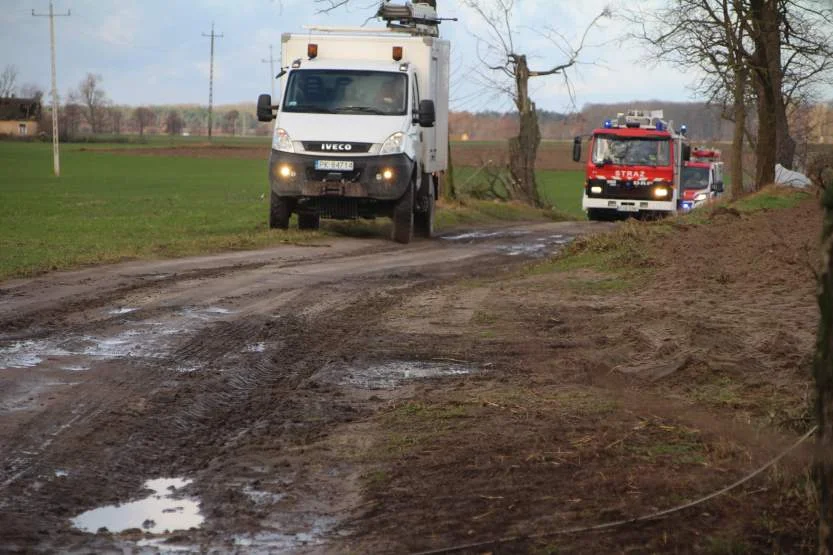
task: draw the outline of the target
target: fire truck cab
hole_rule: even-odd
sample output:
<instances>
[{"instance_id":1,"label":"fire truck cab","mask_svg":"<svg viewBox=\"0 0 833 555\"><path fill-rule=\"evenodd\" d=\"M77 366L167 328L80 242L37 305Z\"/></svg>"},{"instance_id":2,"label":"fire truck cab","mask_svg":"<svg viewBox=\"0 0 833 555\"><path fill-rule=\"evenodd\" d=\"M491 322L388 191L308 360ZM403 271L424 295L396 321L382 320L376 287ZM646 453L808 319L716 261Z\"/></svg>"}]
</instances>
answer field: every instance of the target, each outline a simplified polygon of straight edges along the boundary
<instances>
[{"instance_id":1,"label":"fire truck cab","mask_svg":"<svg viewBox=\"0 0 833 555\"><path fill-rule=\"evenodd\" d=\"M718 198L724 191L723 176L723 164L720 150L702 147L692 149L690 160L684 163L682 170L680 182L680 210L686 212L707 203L712 199Z\"/></svg>"},{"instance_id":2,"label":"fire truck cab","mask_svg":"<svg viewBox=\"0 0 833 555\"><path fill-rule=\"evenodd\" d=\"M688 149L684 125L679 132L673 128L673 123L664 121L662 110L647 111L633 110L626 113L618 113L616 120L606 120L601 127L593 131L590 139L582 206L590 220L611 220L635 216L654 217L676 213L679 207L680 175ZM582 137L575 137L573 149L573 159L578 162L581 158Z\"/></svg>"}]
</instances>

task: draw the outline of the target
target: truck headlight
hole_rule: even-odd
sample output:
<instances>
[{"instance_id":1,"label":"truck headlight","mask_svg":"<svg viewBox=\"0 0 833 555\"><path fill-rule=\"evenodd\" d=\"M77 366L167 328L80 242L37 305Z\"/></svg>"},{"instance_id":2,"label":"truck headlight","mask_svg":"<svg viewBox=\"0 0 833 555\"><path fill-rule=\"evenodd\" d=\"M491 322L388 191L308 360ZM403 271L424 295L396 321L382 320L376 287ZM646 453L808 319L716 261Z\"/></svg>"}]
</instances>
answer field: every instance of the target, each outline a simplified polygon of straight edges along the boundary
<instances>
[{"instance_id":1,"label":"truck headlight","mask_svg":"<svg viewBox=\"0 0 833 555\"><path fill-rule=\"evenodd\" d=\"M273 136L272 149L285 152L294 152L294 146L287 132L281 128L276 128Z\"/></svg>"},{"instance_id":2,"label":"truck headlight","mask_svg":"<svg viewBox=\"0 0 833 555\"><path fill-rule=\"evenodd\" d=\"M702 193L702 192L697 194L693 199L697 202L705 201L709 198L707 193Z\"/></svg>"},{"instance_id":3,"label":"truck headlight","mask_svg":"<svg viewBox=\"0 0 833 555\"><path fill-rule=\"evenodd\" d=\"M669 190L665 187L658 187L654 189L654 194L655 198L666 198L669 194Z\"/></svg>"},{"instance_id":4,"label":"truck headlight","mask_svg":"<svg viewBox=\"0 0 833 555\"><path fill-rule=\"evenodd\" d=\"M379 153L380 155L393 154L398 154L404 151L405 135L401 131L393 134L385 140L380 149Z\"/></svg>"}]
</instances>

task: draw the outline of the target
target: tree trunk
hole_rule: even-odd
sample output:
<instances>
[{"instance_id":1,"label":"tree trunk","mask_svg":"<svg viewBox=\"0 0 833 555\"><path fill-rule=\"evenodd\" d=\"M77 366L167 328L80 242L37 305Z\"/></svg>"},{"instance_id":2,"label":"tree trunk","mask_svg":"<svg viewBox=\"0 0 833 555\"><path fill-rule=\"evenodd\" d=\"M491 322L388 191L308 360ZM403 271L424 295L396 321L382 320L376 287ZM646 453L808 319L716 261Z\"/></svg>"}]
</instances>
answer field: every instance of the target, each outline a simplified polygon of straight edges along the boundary
<instances>
[{"instance_id":1,"label":"tree trunk","mask_svg":"<svg viewBox=\"0 0 833 555\"><path fill-rule=\"evenodd\" d=\"M730 157L731 163L731 177L730 198L734 200L739 198L743 192L743 155L746 118L745 93L746 89L747 73L745 69L737 69L734 76L733 107L734 126L731 153Z\"/></svg>"},{"instance_id":2,"label":"tree trunk","mask_svg":"<svg viewBox=\"0 0 833 555\"><path fill-rule=\"evenodd\" d=\"M449 139L447 149L447 169L443 177L441 184L441 195L443 199L450 200L456 200L457 196L451 152L451 144Z\"/></svg>"},{"instance_id":3,"label":"tree trunk","mask_svg":"<svg viewBox=\"0 0 833 555\"><path fill-rule=\"evenodd\" d=\"M819 554L833 554L833 171L828 170L823 186L822 202L825 210L822 243L823 267L819 278L820 286L818 301L821 315L819 324L814 369L817 394L816 399L816 409L818 424L816 455L814 463L814 471L819 499Z\"/></svg>"},{"instance_id":4,"label":"tree trunk","mask_svg":"<svg viewBox=\"0 0 833 555\"><path fill-rule=\"evenodd\" d=\"M514 55L515 66L516 96L515 102L518 109L520 122L519 136L509 140L509 159L510 173L516 191L510 191L511 196L538 207L542 205L538 192L535 171L535 164L537 153L541 140L540 132L535 104L529 99L528 92L529 70L525 55Z\"/></svg>"},{"instance_id":5,"label":"tree trunk","mask_svg":"<svg viewBox=\"0 0 833 555\"><path fill-rule=\"evenodd\" d=\"M774 181L774 167L777 161L778 147L778 120L777 113L779 105L783 103L781 88L780 47L780 37L778 7L778 0L750 0L750 13L754 32L752 37L755 48L752 64L757 100L758 128L756 150L757 163L754 187L758 190Z\"/></svg>"},{"instance_id":6,"label":"tree trunk","mask_svg":"<svg viewBox=\"0 0 833 555\"><path fill-rule=\"evenodd\" d=\"M774 101L771 87L767 86L768 80L762 76L756 89L758 97L757 105L758 125L756 151L757 165L754 186L755 190L759 190L763 187L774 182L775 174L774 168L777 160L777 153L776 124Z\"/></svg>"}]
</instances>

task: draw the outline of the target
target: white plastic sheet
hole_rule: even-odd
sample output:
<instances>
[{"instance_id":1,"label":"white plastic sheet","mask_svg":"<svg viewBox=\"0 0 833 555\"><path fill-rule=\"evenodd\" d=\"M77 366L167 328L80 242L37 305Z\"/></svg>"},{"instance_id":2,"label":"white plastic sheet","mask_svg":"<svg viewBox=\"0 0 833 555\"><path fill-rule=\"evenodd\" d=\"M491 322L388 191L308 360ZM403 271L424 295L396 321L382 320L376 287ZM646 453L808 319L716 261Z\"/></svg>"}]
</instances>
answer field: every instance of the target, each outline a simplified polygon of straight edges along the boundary
<instances>
[{"instance_id":1,"label":"white plastic sheet","mask_svg":"<svg viewBox=\"0 0 833 555\"><path fill-rule=\"evenodd\" d=\"M811 185L810 179L805 175L799 172L789 170L778 164L776 164L775 171L775 183L798 188L805 188Z\"/></svg>"}]
</instances>

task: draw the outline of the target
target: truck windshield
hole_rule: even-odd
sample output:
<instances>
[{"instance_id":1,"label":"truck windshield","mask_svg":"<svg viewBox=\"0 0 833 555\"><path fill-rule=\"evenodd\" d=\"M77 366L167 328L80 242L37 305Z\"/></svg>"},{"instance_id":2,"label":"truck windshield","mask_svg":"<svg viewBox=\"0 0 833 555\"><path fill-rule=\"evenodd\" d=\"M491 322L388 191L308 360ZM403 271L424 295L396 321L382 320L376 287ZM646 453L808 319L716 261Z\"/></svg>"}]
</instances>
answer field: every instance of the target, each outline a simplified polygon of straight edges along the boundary
<instances>
[{"instance_id":1,"label":"truck windshield","mask_svg":"<svg viewBox=\"0 0 833 555\"><path fill-rule=\"evenodd\" d=\"M290 72L283 103L282 112L394 115L405 115L407 106L407 74L382 71L337 70L298 69Z\"/></svg>"},{"instance_id":2,"label":"truck windshield","mask_svg":"<svg viewBox=\"0 0 833 555\"><path fill-rule=\"evenodd\" d=\"M611 135L597 135L595 138L592 159L593 163L599 165L609 164L624 165L666 166L670 164L670 157L669 140L660 138L655 139L649 138L622 137Z\"/></svg>"},{"instance_id":3,"label":"truck windshield","mask_svg":"<svg viewBox=\"0 0 833 555\"><path fill-rule=\"evenodd\" d=\"M681 174L681 184L683 189L706 189L709 185L709 167L683 167Z\"/></svg>"}]
</instances>

